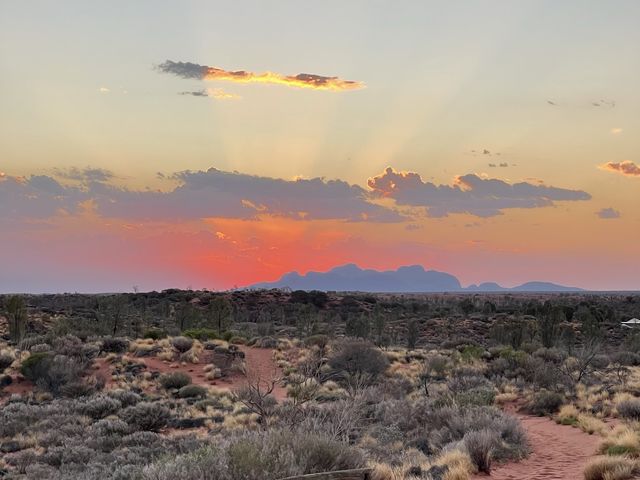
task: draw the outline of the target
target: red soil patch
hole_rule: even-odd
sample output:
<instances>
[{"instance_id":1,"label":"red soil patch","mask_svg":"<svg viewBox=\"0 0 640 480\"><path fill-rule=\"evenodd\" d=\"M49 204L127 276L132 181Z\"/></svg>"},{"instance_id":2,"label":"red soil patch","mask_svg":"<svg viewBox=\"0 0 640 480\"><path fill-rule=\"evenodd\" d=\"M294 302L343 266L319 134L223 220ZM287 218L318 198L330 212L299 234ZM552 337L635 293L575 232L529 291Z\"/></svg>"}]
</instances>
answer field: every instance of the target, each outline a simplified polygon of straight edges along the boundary
<instances>
[{"instance_id":1,"label":"red soil patch","mask_svg":"<svg viewBox=\"0 0 640 480\"><path fill-rule=\"evenodd\" d=\"M162 373L181 371L188 374L192 379L193 384L204 386L214 386L221 389L231 391L245 384L248 380L242 373L234 371L222 378L209 381L206 377L205 366L212 363L213 353L205 350L200 355L199 362L195 364L189 363L182 365L179 361L167 362L157 357L143 357L136 359L147 366L148 371ZM248 371L254 377L259 377L263 382L273 378L281 378L283 374L273 358L273 350L260 348L240 346L240 350L245 354L245 363ZM113 382L111 378L112 366L104 358L96 359L96 374L104 375L107 380L107 387L112 386ZM279 402L286 398L286 389L279 383L274 388L273 395Z\"/></svg>"},{"instance_id":2,"label":"red soil patch","mask_svg":"<svg viewBox=\"0 0 640 480\"><path fill-rule=\"evenodd\" d=\"M4 404L13 394L25 395L34 390L35 388L34 384L30 381L24 378L20 375L13 375L12 377L13 381L10 385L6 386L0 390L0 405Z\"/></svg>"},{"instance_id":3,"label":"red soil patch","mask_svg":"<svg viewBox=\"0 0 640 480\"><path fill-rule=\"evenodd\" d=\"M525 479L532 480L545 479L580 480L584 478L583 469L590 458L594 456L601 439L597 434L590 435L577 428L561 425L546 417L535 417L523 415L516 415L528 434L532 449L531 455L524 461L496 466L489 477L496 480L518 480ZM473 479L487 479L487 475L475 475Z\"/></svg>"}]
</instances>

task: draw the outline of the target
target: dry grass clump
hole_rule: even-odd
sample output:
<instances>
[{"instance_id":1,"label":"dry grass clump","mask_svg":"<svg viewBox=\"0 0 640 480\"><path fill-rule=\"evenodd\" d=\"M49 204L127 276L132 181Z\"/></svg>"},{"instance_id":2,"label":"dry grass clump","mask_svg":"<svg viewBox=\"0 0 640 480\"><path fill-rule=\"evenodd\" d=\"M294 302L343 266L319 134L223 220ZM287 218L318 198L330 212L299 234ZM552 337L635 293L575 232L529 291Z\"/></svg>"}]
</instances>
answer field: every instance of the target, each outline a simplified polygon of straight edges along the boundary
<instances>
[{"instance_id":1,"label":"dry grass clump","mask_svg":"<svg viewBox=\"0 0 640 480\"><path fill-rule=\"evenodd\" d=\"M580 412L576 406L572 404L568 404L561 407L556 417L557 422L563 425L577 425L578 419Z\"/></svg>"},{"instance_id":2,"label":"dry grass clump","mask_svg":"<svg viewBox=\"0 0 640 480\"><path fill-rule=\"evenodd\" d=\"M600 453L611 455L626 455L635 457L640 456L640 437L636 431L625 425L620 425L609 432L601 444L599 448Z\"/></svg>"},{"instance_id":3,"label":"dry grass clump","mask_svg":"<svg viewBox=\"0 0 640 480\"><path fill-rule=\"evenodd\" d=\"M599 418L584 414L580 414L578 417L577 426L583 431L591 435L595 433L600 435L604 434L607 430L607 425L601 420Z\"/></svg>"},{"instance_id":4,"label":"dry grass clump","mask_svg":"<svg viewBox=\"0 0 640 480\"><path fill-rule=\"evenodd\" d=\"M633 478L638 471L638 465L636 461L622 457L601 457L595 459L588 463L584 470L584 476L585 480L624 480Z\"/></svg>"}]
</instances>

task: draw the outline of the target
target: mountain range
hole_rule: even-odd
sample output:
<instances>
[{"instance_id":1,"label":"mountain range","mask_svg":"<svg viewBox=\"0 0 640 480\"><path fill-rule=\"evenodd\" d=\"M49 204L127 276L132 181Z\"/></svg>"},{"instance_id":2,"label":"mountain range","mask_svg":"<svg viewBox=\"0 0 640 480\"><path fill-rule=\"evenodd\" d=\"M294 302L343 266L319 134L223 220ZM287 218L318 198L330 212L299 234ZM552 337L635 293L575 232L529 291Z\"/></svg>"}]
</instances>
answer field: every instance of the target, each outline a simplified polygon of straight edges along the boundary
<instances>
[{"instance_id":1,"label":"mountain range","mask_svg":"<svg viewBox=\"0 0 640 480\"><path fill-rule=\"evenodd\" d=\"M371 269L363 269L354 264L346 264L324 272L309 272L303 275L296 272L291 272L284 275L277 281L254 284L249 288L258 289L287 288L298 290L345 291L400 293L445 292L567 292L584 291L579 288L563 286L548 282L532 281L511 288L503 287L496 283L490 282L463 287L455 276L447 273L433 270L425 270L421 265L402 266L395 270L380 271Z\"/></svg>"}]
</instances>

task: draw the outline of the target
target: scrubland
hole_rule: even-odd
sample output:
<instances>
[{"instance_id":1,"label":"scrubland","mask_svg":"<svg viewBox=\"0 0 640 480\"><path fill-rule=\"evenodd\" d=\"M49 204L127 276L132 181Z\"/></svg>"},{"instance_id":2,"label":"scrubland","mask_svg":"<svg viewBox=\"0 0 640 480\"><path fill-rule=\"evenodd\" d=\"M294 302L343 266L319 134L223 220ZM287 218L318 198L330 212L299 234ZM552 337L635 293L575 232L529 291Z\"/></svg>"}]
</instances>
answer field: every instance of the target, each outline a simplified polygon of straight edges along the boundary
<instances>
[{"instance_id":1,"label":"scrubland","mask_svg":"<svg viewBox=\"0 0 640 480\"><path fill-rule=\"evenodd\" d=\"M519 420L526 416L548 417L559 428L596 438L598 446L582 468L585 480L633 478L640 470L640 338L633 329L622 330L618 322L640 311L640 298L632 296L437 295L427 296L344 295L315 292L236 292L228 294L172 291L162 293L91 296L76 295L4 297L0 328L0 477L34 479L205 479L228 480L279 479L302 474L367 467L374 480L426 479L463 480L476 475L497 474L535 454L536 446Z\"/></svg>"}]
</instances>

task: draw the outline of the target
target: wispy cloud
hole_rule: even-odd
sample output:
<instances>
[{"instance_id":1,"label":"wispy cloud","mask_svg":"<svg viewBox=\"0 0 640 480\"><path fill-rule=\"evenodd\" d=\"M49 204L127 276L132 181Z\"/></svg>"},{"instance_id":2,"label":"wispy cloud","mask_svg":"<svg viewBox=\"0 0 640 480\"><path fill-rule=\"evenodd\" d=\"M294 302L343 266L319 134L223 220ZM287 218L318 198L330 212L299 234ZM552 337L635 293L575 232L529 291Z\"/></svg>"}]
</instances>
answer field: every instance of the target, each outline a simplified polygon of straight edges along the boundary
<instances>
[{"instance_id":1,"label":"wispy cloud","mask_svg":"<svg viewBox=\"0 0 640 480\"><path fill-rule=\"evenodd\" d=\"M211 81L227 81L239 83L260 83L284 85L289 87L336 91L354 90L364 88L364 84L358 81L344 80L336 76L327 76L305 73L294 75L285 75L273 72L256 73L242 70L233 71L187 62L176 62L168 60L157 66L160 72L172 74L185 79L193 79Z\"/></svg>"},{"instance_id":2,"label":"wispy cloud","mask_svg":"<svg viewBox=\"0 0 640 480\"><path fill-rule=\"evenodd\" d=\"M621 217L621 213L613 208L609 207L610 208L604 208L597 212L596 213L597 216L602 219L617 219Z\"/></svg>"},{"instance_id":3,"label":"wispy cloud","mask_svg":"<svg viewBox=\"0 0 640 480\"><path fill-rule=\"evenodd\" d=\"M101 168L87 167L83 168L74 167L66 168L54 168L53 171L56 177L69 180L73 180L83 182L105 182L115 178L114 174L109 170Z\"/></svg>"},{"instance_id":4,"label":"wispy cloud","mask_svg":"<svg viewBox=\"0 0 640 480\"><path fill-rule=\"evenodd\" d=\"M623 175L628 176L640 177L640 166L631 161L627 161L617 162L608 162L600 166L601 169L605 170L619 173Z\"/></svg>"},{"instance_id":5,"label":"wispy cloud","mask_svg":"<svg viewBox=\"0 0 640 480\"><path fill-rule=\"evenodd\" d=\"M425 207L431 217L442 217L452 213L466 213L481 217L488 217L502 214L504 209L521 208L535 208L551 206L557 201L579 201L588 200L592 197L587 192L521 182L512 184L498 179L482 178L474 173L456 177L454 185L439 185L423 181L419 174L412 172L399 172L390 167L381 174L368 180L368 185L377 196L394 199L399 206Z\"/></svg>"},{"instance_id":6,"label":"wispy cloud","mask_svg":"<svg viewBox=\"0 0 640 480\"><path fill-rule=\"evenodd\" d=\"M550 106L557 107L582 108L596 107L596 108L600 107L610 109L615 108L616 104L615 100L607 99L602 99L594 100L587 102L568 102L560 101L553 99L549 99L545 102Z\"/></svg>"},{"instance_id":7,"label":"wispy cloud","mask_svg":"<svg viewBox=\"0 0 640 480\"><path fill-rule=\"evenodd\" d=\"M237 100L242 98L241 96L236 94L227 92L222 89L218 88L208 88L195 91L187 91L179 92L179 95L185 95L197 97L212 98L219 100Z\"/></svg>"}]
</instances>

